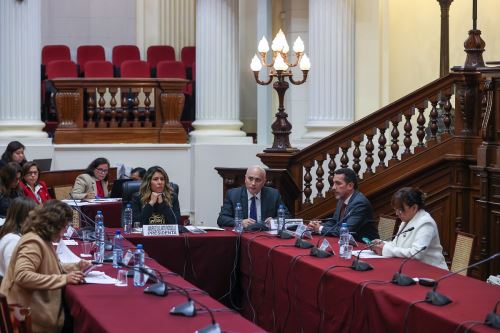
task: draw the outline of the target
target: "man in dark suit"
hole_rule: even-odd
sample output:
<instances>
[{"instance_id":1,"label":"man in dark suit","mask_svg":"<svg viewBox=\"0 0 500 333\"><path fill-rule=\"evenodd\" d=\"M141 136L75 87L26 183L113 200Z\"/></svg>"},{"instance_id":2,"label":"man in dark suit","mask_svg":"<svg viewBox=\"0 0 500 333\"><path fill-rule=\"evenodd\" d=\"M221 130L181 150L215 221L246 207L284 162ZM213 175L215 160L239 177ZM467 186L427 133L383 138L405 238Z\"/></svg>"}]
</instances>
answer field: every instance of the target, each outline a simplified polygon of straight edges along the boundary
<instances>
[{"instance_id":1,"label":"man in dark suit","mask_svg":"<svg viewBox=\"0 0 500 333\"><path fill-rule=\"evenodd\" d=\"M243 224L244 229L257 222L267 222L270 218L277 217L277 212L280 204L284 204L277 189L263 186L266 182L266 172L261 166L252 166L247 169L245 177L245 186L240 187L228 190L226 194L224 202L221 208L217 222L220 227L227 227L234 226L234 217L236 204L240 203L242 208L243 216ZM285 206L286 213L289 214Z\"/></svg>"},{"instance_id":2,"label":"man in dark suit","mask_svg":"<svg viewBox=\"0 0 500 333\"><path fill-rule=\"evenodd\" d=\"M371 240L378 239L378 232L373 220L373 211L370 202L362 193L357 190L357 177L354 171L348 168L344 168L334 171L333 188L337 202L337 206L332 218L324 223L320 223L320 221L311 221L308 228L319 234L338 237L340 229L342 223L347 223L349 230L358 241L365 237Z\"/></svg>"}]
</instances>

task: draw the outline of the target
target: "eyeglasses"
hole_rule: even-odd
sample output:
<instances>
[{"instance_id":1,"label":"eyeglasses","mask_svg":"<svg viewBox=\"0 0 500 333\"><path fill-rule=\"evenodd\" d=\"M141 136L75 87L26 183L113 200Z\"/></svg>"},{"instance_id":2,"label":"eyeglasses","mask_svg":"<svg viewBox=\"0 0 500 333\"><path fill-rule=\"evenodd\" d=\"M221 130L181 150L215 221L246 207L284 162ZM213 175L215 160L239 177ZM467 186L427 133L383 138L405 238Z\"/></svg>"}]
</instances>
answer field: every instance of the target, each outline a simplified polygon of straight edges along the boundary
<instances>
[{"instance_id":1,"label":"eyeglasses","mask_svg":"<svg viewBox=\"0 0 500 333\"><path fill-rule=\"evenodd\" d=\"M27 172L26 175L37 175L40 173L38 171L35 171L31 172Z\"/></svg>"},{"instance_id":2,"label":"eyeglasses","mask_svg":"<svg viewBox=\"0 0 500 333\"><path fill-rule=\"evenodd\" d=\"M102 173L108 173L109 170L107 169L98 168L94 169Z\"/></svg>"},{"instance_id":3,"label":"eyeglasses","mask_svg":"<svg viewBox=\"0 0 500 333\"><path fill-rule=\"evenodd\" d=\"M397 208L393 209L395 210L396 215L400 215L403 211L402 209Z\"/></svg>"}]
</instances>

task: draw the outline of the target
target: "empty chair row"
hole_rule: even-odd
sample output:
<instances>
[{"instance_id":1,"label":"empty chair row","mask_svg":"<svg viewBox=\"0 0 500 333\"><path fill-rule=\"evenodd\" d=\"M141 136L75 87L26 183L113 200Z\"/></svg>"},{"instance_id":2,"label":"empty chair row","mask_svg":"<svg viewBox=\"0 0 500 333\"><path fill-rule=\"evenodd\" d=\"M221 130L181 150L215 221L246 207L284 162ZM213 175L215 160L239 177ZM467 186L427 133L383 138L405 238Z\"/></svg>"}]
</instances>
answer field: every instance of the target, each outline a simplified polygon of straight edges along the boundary
<instances>
[{"instance_id":1,"label":"empty chair row","mask_svg":"<svg viewBox=\"0 0 500 333\"><path fill-rule=\"evenodd\" d=\"M84 45L77 48L77 68L79 76L84 76L87 69L86 64L90 61L105 61L105 49L100 45ZM112 48L112 64L114 67L114 76L121 76L120 72L123 62L133 60L140 60L140 52L137 46L133 45L119 45ZM149 47L147 51L147 62L149 67L152 71L152 75L155 76L157 64L162 61L175 61L175 51L172 46L164 45L155 45ZM43 47L42 52L42 79L46 78L46 67L49 62L57 60L71 60L70 49L65 45L48 45ZM195 61L195 55L196 51L195 47L184 47L181 51L181 60L187 70L188 76L190 78L191 69L192 65Z\"/></svg>"}]
</instances>

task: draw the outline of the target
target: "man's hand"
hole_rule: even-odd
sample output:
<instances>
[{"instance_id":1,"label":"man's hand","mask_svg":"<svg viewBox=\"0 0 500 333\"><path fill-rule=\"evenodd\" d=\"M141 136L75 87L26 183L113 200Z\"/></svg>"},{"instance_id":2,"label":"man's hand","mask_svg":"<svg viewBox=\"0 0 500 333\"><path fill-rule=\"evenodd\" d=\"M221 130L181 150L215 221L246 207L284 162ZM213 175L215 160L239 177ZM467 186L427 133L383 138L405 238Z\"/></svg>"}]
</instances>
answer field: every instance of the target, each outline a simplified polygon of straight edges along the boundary
<instances>
[{"instance_id":1,"label":"man's hand","mask_svg":"<svg viewBox=\"0 0 500 333\"><path fill-rule=\"evenodd\" d=\"M308 229L316 233L319 233L320 231L320 227L321 225L319 220L311 220L307 226Z\"/></svg>"},{"instance_id":2,"label":"man's hand","mask_svg":"<svg viewBox=\"0 0 500 333\"><path fill-rule=\"evenodd\" d=\"M252 224L256 223L256 221L250 218L246 218L248 219L244 219L242 222L244 228L245 228Z\"/></svg>"}]
</instances>

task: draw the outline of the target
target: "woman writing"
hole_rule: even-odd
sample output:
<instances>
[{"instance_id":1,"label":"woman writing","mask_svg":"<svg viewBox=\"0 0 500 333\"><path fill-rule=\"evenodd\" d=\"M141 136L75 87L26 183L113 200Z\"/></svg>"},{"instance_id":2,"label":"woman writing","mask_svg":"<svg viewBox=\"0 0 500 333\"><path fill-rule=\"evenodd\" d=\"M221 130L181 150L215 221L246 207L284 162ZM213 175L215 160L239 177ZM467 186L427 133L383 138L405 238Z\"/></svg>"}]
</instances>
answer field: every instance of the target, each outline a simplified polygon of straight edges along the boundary
<instances>
[{"instance_id":1,"label":"woman writing","mask_svg":"<svg viewBox=\"0 0 500 333\"><path fill-rule=\"evenodd\" d=\"M140 191L134 195L132 202L133 206L134 221L139 221L143 224L180 224L180 212L179 203L177 195L169 185L169 179L164 169L158 166L155 166L148 169L140 187Z\"/></svg>"},{"instance_id":2,"label":"woman writing","mask_svg":"<svg viewBox=\"0 0 500 333\"><path fill-rule=\"evenodd\" d=\"M51 199L48 189L46 185L43 181L38 181L39 175L39 169L36 163L32 162L28 162L23 165L22 170L22 179L19 184L25 196L30 198L34 200L37 204L41 204Z\"/></svg>"},{"instance_id":3,"label":"woman writing","mask_svg":"<svg viewBox=\"0 0 500 333\"><path fill-rule=\"evenodd\" d=\"M390 257L394 257L409 258L425 247L427 248L414 257L428 264L448 270L443 254L436 223L430 214L425 211L424 194L418 189L406 187L401 189L395 193L392 199L392 205L402 222L398 230L398 234L413 227L413 231L398 236L393 240L389 242L383 242L379 240L374 240L372 248L377 254Z\"/></svg>"},{"instance_id":4,"label":"woman writing","mask_svg":"<svg viewBox=\"0 0 500 333\"><path fill-rule=\"evenodd\" d=\"M108 196L108 175L110 164L106 158L101 158L96 159L90 163L84 173L79 175L76 179L71 194L73 199L85 199L102 198Z\"/></svg>"},{"instance_id":5,"label":"woman writing","mask_svg":"<svg viewBox=\"0 0 500 333\"><path fill-rule=\"evenodd\" d=\"M0 231L0 277L4 276L10 261L10 259L17 244L21 236L22 227L28 216L29 212L36 207L36 203L32 199L21 197L19 197L13 200L8 210L5 222Z\"/></svg>"},{"instance_id":6,"label":"woman writing","mask_svg":"<svg viewBox=\"0 0 500 333\"><path fill-rule=\"evenodd\" d=\"M38 206L29 213L29 218L23 229L24 233L15 249L6 273L1 285L0 290L7 298L8 303L13 303L31 307L33 332L60 332L63 328L65 317L62 300L62 288L69 284L81 284L84 280L82 270L90 266L90 262L84 260L73 264L61 264L51 242L58 242L64 233L68 223L72 218L72 210L68 205L56 200L49 200L42 206Z\"/></svg>"},{"instance_id":7,"label":"woman writing","mask_svg":"<svg viewBox=\"0 0 500 333\"><path fill-rule=\"evenodd\" d=\"M24 153L25 149L24 145L18 141L11 141L7 146L5 151L2 155L0 161L0 168L4 166L8 163L11 162L15 162L22 166L26 161Z\"/></svg>"}]
</instances>

